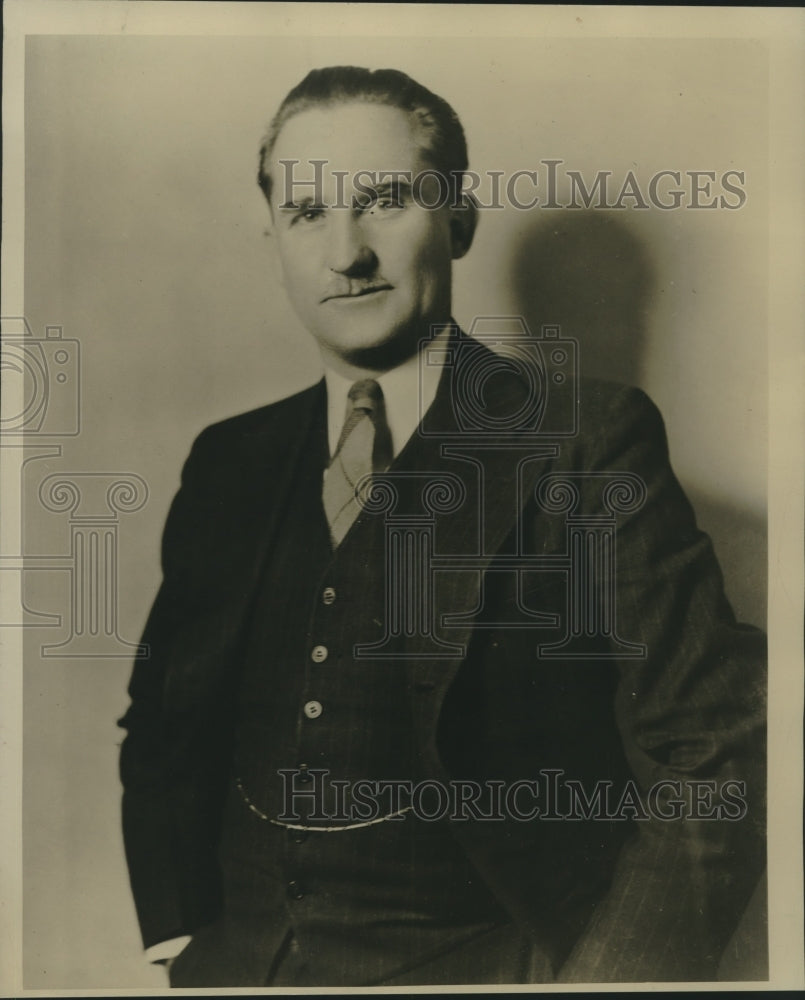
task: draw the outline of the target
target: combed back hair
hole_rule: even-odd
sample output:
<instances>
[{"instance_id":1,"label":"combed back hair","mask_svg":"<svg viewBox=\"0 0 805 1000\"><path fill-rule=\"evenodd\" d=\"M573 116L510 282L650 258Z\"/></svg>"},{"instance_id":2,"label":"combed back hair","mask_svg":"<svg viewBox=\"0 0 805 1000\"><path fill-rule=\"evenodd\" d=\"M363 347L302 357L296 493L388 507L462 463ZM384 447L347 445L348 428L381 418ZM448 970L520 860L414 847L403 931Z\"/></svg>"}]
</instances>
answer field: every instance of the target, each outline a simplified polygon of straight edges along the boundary
<instances>
[{"instance_id":1,"label":"combed back hair","mask_svg":"<svg viewBox=\"0 0 805 1000\"><path fill-rule=\"evenodd\" d=\"M460 189L461 176L468 166L467 146L463 129L456 113L446 101L401 71L390 69L371 70L353 66L335 66L312 70L303 80L288 93L271 122L260 149L258 183L270 205L271 181L268 167L270 158L281 129L290 118L306 110L349 103L380 104L398 108L410 114L416 124L421 137L421 152L430 166L444 175L453 194Z\"/></svg>"}]
</instances>

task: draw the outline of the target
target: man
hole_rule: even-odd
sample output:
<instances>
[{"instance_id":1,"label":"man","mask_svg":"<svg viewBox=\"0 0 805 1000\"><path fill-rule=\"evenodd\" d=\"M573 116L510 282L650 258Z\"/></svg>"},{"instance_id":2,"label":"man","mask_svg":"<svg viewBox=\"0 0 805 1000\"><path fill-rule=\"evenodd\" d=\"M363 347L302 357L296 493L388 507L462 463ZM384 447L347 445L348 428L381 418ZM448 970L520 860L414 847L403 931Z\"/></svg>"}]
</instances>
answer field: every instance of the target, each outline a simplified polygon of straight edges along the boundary
<instances>
[{"instance_id":1,"label":"man","mask_svg":"<svg viewBox=\"0 0 805 1000\"><path fill-rule=\"evenodd\" d=\"M151 654L135 664L121 760L125 845L144 942L154 960L167 960L173 986L330 986L710 979L762 870L763 636L734 622L714 555L669 467L661 417L641 392L593 382L566 390L568 346L554 339L550 367L527 330L500 338L500 354L467 337L451 320L451 267L472 245L476 210L460 189L468 158L462 128L449 105L400 72L338 67L313 71L284 99L262 148L259 181L268 201L277 258L290 301L320 347L326 378L309 390L206 429L195 442L166 525L163 547L164 580L144 633ZM459 790L450 810L440 808L443 795Z\"/></svg>"}]
</instances>

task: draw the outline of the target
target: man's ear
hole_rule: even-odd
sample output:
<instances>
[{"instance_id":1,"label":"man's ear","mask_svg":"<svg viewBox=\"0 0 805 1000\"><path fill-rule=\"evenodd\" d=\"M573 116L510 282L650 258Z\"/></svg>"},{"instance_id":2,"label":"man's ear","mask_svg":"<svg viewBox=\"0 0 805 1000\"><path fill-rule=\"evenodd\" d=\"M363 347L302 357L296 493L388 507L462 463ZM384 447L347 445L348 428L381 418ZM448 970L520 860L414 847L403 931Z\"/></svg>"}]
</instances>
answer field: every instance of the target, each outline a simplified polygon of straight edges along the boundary
<instances>
[{"instance_id":1,"label":"man's ear","mask_svg":"<svg viewBox=\"0 0 805 1000\"><path fill-rule=\"evenodd\" d=\"M478 220L478 204L473 193L462 193L460 206L451 206L451 219L450 224L452 244L452 259L458 259L464 256L471 247Z\"/></svg>"}]
</instances>

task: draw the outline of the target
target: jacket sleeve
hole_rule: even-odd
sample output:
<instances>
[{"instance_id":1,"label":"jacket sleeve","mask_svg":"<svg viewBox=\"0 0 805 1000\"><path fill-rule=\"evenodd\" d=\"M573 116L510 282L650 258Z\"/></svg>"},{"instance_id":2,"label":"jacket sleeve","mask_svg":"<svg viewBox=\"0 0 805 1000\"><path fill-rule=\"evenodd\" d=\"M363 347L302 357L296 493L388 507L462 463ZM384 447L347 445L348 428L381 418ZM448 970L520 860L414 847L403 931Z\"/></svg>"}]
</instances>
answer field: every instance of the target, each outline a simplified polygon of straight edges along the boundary
<instances>
[{"instance_id":1,"label":"jacket sleeve","mask_svg":"<svg viewBox=\"0 0 805 1000\"><path fill-rule=\"evenodd\" d=\"M193 560L198 558L204 515L198 497L203 491L203 469L209 467L201 434L183 468L181 487L170 508L162 541L163 580L143 633L146 652L135 662L129 687L130 707L118 723L126 732L120 755L120 774L123 787L122 814L124 842L131 884L145 947L191 932L214 919L221 904L215 856L217 819L220 807L220 720L206 719L180 706L169 711L169 687L187 649L194 616L199 610L192 606Z\"/></svg>"},{"instance_id":2,"label":"jacket sleeve","mask_svg":"<svg viewBox=\"0 0 805 1000\"><path fill-rule=\"evenodd\" d=\"M697 529L694 514L671 469L663 424L658 411L641 391L624 389L612 403L587 469L629 472L643 480L645 501L618 521L615 591L618 629L624 639L645 644L644 658L620 660L615 712L627 760L636 778L646 816L635 824L639 832L622 848L611 886L558 975L565 982L709 980L716 976L719 958L765 866L765 636L757 629L737 623L724 594L721 574L708 537Z\"/></svg>"}]
</instances>

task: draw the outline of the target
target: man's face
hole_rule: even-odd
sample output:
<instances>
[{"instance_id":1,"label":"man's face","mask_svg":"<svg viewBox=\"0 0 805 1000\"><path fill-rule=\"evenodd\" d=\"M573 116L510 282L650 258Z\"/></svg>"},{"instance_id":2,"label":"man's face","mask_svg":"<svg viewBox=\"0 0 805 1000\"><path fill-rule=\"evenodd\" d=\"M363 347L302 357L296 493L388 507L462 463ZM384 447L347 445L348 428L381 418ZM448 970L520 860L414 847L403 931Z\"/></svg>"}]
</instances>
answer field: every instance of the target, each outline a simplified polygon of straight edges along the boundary
<instances>
[{"instance_id":1,"label":"man's face","mask_svg":"<svg viewBox=\"0 0 805 1000\"><path fill-rule=\"evenodd\" d=\"M273 228L286 291L301 321L317 340L325 358L333 366L385 370L412 354L432 325L448 321L451 307L451 260L467 250L452 233L450 199L442 192L444 207L431 209L424 206L440 202L439 180L430 176L417 191L416 202L409 182L429 166L419 151L416 134L408 115L393 106L353 103L305 110L287 121L277 138L271 161ZM407 171L408 180L396 186L389 172ZM318 170L319 184L311 184L317 177L314 160L327 160ZM289 197L297 207L284 207Z\"/></svg>"}]
</instances>

